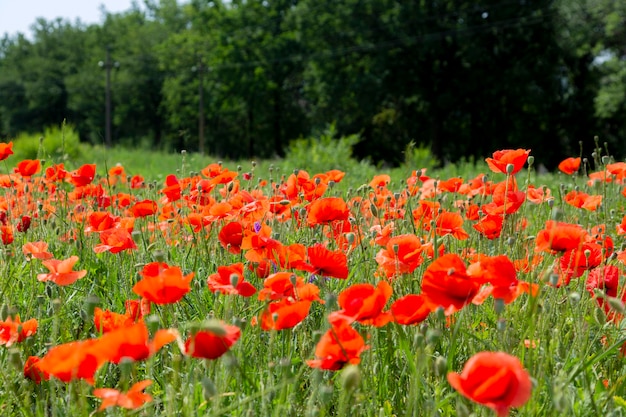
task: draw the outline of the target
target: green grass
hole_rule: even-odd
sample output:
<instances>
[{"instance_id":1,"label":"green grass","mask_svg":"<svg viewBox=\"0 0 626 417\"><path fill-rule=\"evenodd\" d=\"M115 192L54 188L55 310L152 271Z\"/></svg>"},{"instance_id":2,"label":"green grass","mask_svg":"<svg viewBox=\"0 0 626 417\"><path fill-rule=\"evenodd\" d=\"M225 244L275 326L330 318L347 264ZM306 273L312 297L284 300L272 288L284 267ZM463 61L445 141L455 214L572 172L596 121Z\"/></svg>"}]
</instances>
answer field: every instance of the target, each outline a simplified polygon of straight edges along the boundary
<instances>
[{"instance_id":1,"label":"green grass","mask_svg":"<svg viewBox=\"0 0 626 417\"><path fill-rule=\"evenodd\" d=\"M185 339L189 328L213 317L241 327L242 336L227 354L213 362L184 356L177 342L168 345L148 360L119 365L107 364L97 372L94 386L124 389L145 378L155 381L147 390L155 399L135 412L110 408L99 415L254 416L494 416L491 410L467 400L451 388L445 376L451 371L460 372L469 357L480 351L504 351L519 358L534 380L531 401L511 413L520 416L623 416L626 391L624 358L617 353L625 336L624 323L610 323L585 288L586 274L559 288L548 285L556 256L545 253L543 261L529 273L518 273L518 279L540 285L537 297L523 295L506 307L490 298L482 305L469 305L454 315L453 323L436 311L419 326L402 326L392 323L380 328L354 324L368 345L358 366L335 372L312 369L305 362L314 357L316 343L329 327L326 316L337 309L337 295L354 283L378 283L376 254L380 248L370 243L370 228L378 221L354 209L351 214L362 227L363 243L348 251L349 279L315 279L325 304L313 303L309 316L293 330L264 331L251 323L265 305L256 299L214 294L207 289L206 278L222 265L250 261L228 252L218 242L219 225L208 226L196 233L174 221L162 223L162 232L153 230L154 217L135 220L137 251L93 253L99 237L85 232L80 213L98 210L95 198L76 203L64 197L71 185L59 184L56 192L29 186L27 198L6 187L0 191L9 204L8 217L14 226L22 214L33 215L33 226L25 233L14 231L14 242L0 247L0 319L18 313L23 320L37 318L40 327L35 335L10 347L0 347L0 416L91 416L100 404L90 385L80 379L67 384L54 379L37 385L22 376L23 363L29 355L45 355L53 345L98 337L93 322L94 305L122 314L125 300L138 298L131 290L143 265L159 259L194 274L191 291L177 304L154 306L147 320L150 328L177 328ZM583 178L558 175L538 176L532 168L516 175L521 190L529 184L549 186L555 199L554 204L525 204L509 218L500 238L490 241L479 235L466 219L464 226L471 238L460 242L449 236L437 237L436 244L445 244L447 252L460 254L469 249L492 256L503 255L519 260L533 253L535 235L553 217L589 228L604 223L619 252L625 240L614 231L624 212L624 199L616 182L589 187ZM165 176L192 177L217 158L192 154L167 154L137 150L82 147L77 159L60 158L70 171L85 163L96 163L99 177L119 162L129 175L141 174L154 186L134 191L121 184L110 189L110 195L128 191L138 198L161 201ZM367 163L344 159L345 180L326 191L325 196L372 198L367 184L376 173L391 175L390 196L403 194L410 173L422 167L408 165L383 171ZM310 158L311 166L297 148L297 158L271 161L222 161L229 170L255 173L252 182L241 181L242 188L274 195L271 183L260 187L259 178L279 182L297 169L307 169L311 175L320 172L326 157ZM24 243L41 240L46 242L57 260L79 255L76 270L86 269L88 276L67 287L37 281L37 275L46 271L39 260L27 260L20 250ZM301 227L294 221L269 220L273 237L285 244L324 242L336 247L321 227ZM483 162L461 164L426 173L441 180L459 176L467 180L486 172L492 182L504 181L505 175L491 173ZM429 260L410 273L390 281L394 292L386 308L400 296L418 292ZM605 198L598 211L579 210L563 202L562 196L574 187ZM424 225L413 225L411 210L417 206L417 196L409 198L405 215L395 220L395 235L419 232ZM456 210L453 203L466 197L446 192L436 198L446 210ZM244 276L258 289L264 282L247 269ZM224 200L220 185L210 193L216 201ZM57 207L54 214L46 213L45 201ZM537 348L525 348L524 340L536 341ZM183 217L193 209L186 205L178 212ZM604 262L624 268L614 257ZM109 207L111 214L124 215L121 209ZM311 152L319 156L325 151L311 146ZM9 159L4 167L8 170L18 161ZM325 170L338 168L329 160ZM524 219L526 228L514 228Z\"/></svg>"}]
</instances>

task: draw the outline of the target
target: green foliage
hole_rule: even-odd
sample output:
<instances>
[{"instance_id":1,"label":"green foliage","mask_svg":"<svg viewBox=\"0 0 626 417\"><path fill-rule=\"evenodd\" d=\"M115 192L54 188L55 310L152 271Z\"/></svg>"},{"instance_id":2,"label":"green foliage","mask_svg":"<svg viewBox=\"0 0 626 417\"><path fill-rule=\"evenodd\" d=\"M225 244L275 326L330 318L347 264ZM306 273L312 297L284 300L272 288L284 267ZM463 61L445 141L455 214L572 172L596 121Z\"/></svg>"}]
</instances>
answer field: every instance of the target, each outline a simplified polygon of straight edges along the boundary
<instances>
[{"instance_id":1,"label":"green foliage","mask_svg":"<svg viewBox=\"0 0 626 417\"><path fill-rule=\"evenodd\" d=\"M38 133L30 134L24 133L17 136L14 141L13 149L15 154L13 160L30 159L45 159L57 162L67 160L74 160L82 156L78 133L73 126L63 124L61 127L55 126L49 127L44 129L43 133Z\"/></svg>"},{"instance_id":2,"label":"green foliage","mask_svg":"<svg viewBox=\"0 0 626 417\"><path fill-rule=\"evenodd\" d=\"M334 125L331 125L327 130L320 135L316 137L301 138L290 142L286 152L285 162L287 163L287 168L300 169L306 170L310 173L322 172L331 169L338 169L344 171L352 170L360 164L353 158L352 151L353 147L359 142L359 135L353 135L337 137L337 133Z\"/></svg>"},{"instance_id":3,"label":"green foliage","mask_svg":"<svg viewBox=\"0 0 626 417\"><path fill-rule=\"evenodd\" d=\"M404 164L406 168L419 169L426 168L428 171L440 166L440 162L431 153L429 148L425 147L424 145L416 146L415 142L411 141L406 147L404 151Z\"/></svg>"}]
</instances>

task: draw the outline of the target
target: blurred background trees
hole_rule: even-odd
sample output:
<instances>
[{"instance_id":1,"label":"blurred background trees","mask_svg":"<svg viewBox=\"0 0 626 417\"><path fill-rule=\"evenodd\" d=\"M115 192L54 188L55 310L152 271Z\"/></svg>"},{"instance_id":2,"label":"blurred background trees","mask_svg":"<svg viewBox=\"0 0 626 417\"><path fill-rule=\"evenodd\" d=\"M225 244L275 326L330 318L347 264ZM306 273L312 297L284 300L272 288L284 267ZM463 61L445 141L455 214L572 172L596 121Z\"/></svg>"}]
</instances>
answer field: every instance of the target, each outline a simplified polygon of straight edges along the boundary
<instances>
[{"instance_id":1,"label":"blurred background trees","mask_svg":"<svg viewBox=\"0 0 626 417\"><path fill-rule=\"evenodd\" d=\"M325 132L331 123L339 135L359 134L354 155L379 163L395 164L403 161L408 144L427 147L440 162L484 157L499 148L531 148L537 161L551 167L566 156L584 155L592 153L596 134L619 159L626 155L626 3L609 0L471 0L406 1L378 0L259 0L205 1L147 0L122 14L107 14L100 25L71 24L63 20L34 22L30 35L6 36L0 41L0 140L7 141L23 132L35 132L66 121L76 127L83 142L104 143L105 71L98 63L106 59L107 49L116 65L111 69L112 144L195 151L228 158L281 156L291 140Z\"/></svg>"}]
</instances>

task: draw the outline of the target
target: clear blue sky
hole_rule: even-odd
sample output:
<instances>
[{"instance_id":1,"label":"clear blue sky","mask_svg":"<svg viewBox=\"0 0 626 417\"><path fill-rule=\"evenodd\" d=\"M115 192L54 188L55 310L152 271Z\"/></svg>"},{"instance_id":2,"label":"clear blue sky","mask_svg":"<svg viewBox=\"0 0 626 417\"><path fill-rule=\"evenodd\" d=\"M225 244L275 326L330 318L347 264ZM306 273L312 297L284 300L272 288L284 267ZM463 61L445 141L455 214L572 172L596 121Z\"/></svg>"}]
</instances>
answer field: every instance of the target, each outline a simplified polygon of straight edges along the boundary
<instances>
[{"instance_id":1,"label":"clear blue sky","mask_svg":"<svg viewBox=\"0 0 626 417\"><path fill-rule=\"evenodd\" d=\"M116 13L125 11L131 8L133 0L0 0L0 38L6 33L13 35L20 32L31 38L30 26L34 24L38 17L42 17L49 21L60 17L68 20L73 24L78 17L84 24L101 23L102 17L100 6L104 5L108 12Z\"/></svg>"}]
</instances>

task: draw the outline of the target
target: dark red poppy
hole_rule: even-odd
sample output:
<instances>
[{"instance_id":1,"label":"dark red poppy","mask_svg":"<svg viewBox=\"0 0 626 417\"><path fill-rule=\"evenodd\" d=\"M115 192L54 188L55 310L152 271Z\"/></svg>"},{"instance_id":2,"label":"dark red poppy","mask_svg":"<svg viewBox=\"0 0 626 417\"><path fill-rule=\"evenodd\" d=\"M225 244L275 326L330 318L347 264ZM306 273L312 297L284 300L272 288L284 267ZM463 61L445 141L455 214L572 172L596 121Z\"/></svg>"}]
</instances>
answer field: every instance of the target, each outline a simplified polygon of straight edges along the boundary
<instances>
[{"instance_id":1,"label":"dark red poppy","mask_svg":"<svg viewBox=\"0 0 626 417\"><path fill-rule=\"evenodd\" d=\"M185 342L184 346L186 355L197 358L208 359L217 359L229 350L237 341L241 335L241 331L238 327L213 320L205 328L190 335Z\"/></svg>"}]
</instances>

